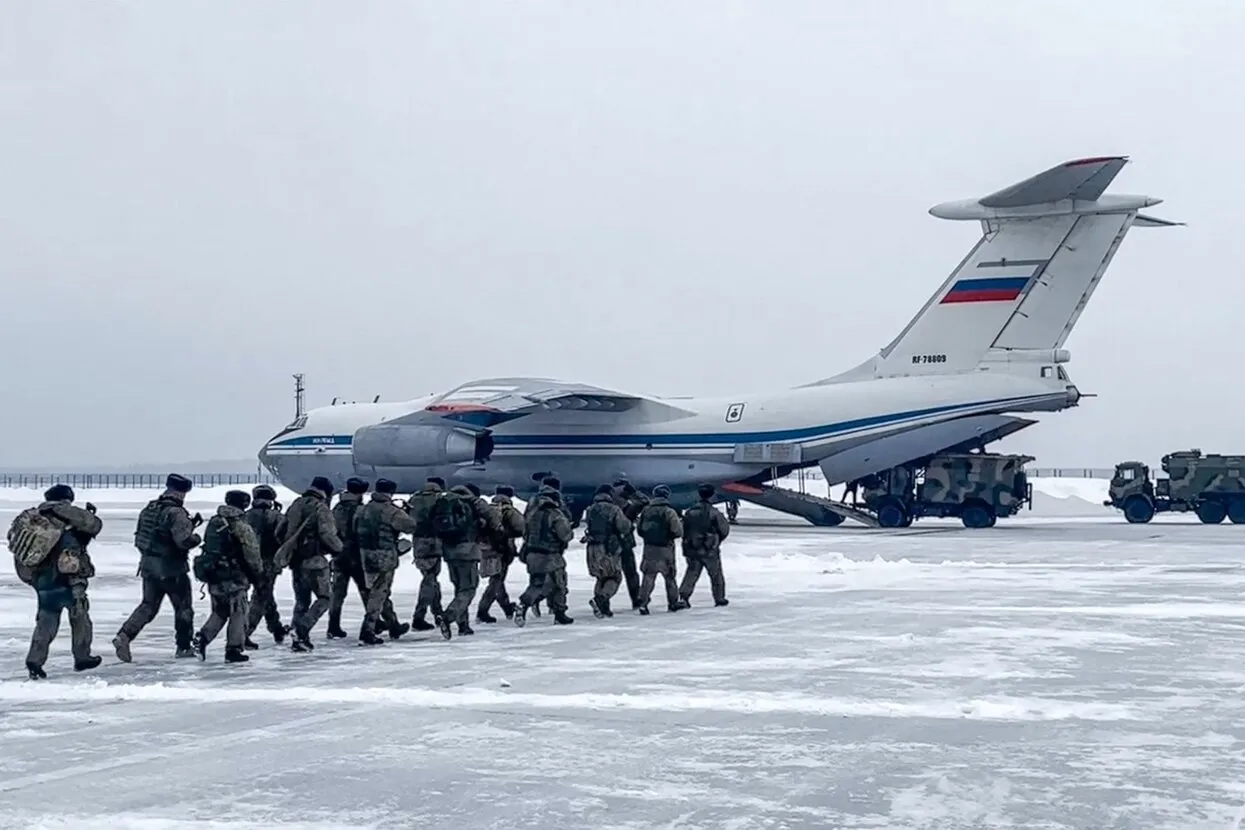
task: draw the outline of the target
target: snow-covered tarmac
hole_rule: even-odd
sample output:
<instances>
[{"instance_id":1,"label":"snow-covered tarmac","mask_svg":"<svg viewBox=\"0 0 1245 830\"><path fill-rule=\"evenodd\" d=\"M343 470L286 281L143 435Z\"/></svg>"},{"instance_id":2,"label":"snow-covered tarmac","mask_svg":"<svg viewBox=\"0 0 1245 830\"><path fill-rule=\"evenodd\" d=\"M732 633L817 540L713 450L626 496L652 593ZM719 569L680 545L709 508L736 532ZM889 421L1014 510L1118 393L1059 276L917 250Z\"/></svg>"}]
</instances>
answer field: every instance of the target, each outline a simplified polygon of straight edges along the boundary
<instances>
[{"instance_id":1,"label":"snow-covered tarmac","mask_svg":"<svg viewBox=\"0 0 1245 830\"><path fill-rule=\"evenodd\" d=\"M106 531L93 550L99 572L90 595L102 668L86 676L72 673L65 622L42 684L21 679L34 608L33 594L13 576L6 553L0 572L0 827L128 828L189 827L568 828L1181 828L1234 828L1245 804L1245 683L1241 551L1245 528L1175 520L1131 527L1116 514L1010 519L987 531L965 531L955 522L924 521L907 530L819 529L745 505L724 554L731 606L714 610L703 579L689 612L592 619L581 546L572 549L572 626L555 628L546 615L521 630L506 621L450 643L420 634L373 649L324 640L321 621L313 655L296 655L265 638L247 666L226 666L218 642L206 662L173 660L168 606L135 643L135 664L117 664L108 641L139 598L130 533L147 491L79 494L98 503ZM417 572L406 562L399 573L395 599L404 618L413 608ZM0 527L23 505L0 491ZM207 513L219 492L202 491L190 507ZM347 605L347 627L357 630L360 606L353 594ZM293 601L286 581L280 597L286 618Z\"/></svg>"}]
</instances>

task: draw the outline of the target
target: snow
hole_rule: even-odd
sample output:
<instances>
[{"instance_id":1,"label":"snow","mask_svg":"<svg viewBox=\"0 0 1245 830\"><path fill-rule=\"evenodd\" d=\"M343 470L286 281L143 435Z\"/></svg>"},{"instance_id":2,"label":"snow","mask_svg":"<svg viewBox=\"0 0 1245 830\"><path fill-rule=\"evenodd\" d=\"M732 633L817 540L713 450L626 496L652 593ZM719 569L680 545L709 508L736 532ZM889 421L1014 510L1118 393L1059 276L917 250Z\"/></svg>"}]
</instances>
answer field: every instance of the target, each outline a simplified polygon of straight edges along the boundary
<instances>
[{"instance_id":1,"label":"snow","mask_svg":"<svg viewBox=\"0 0 1245 830\"><path fill-rule=\"evenodd\" d=\"M1105 515L1018 517L978 532L937 520L894 531L849 526L825 530L745 504L723 554L731 606L713 609L704 577L687 612L637 617L628 611L598 622L588 612L589 585L579 545L570 556L572 627L554 627L547 615L519 629L504 621L465 639L412 635L373 649L323 639L322 619L310 656L276 647L261 630L249 665L225 665L220 641L204 663L172 659L172 618L168 606L134 644L135 663L118 664L108 642L140 597L130 536L137 511L151 491L79 493L99 505L106 531L93 548L98 571L90 596L101 669L78 676L71 669L66 622L54 647L45 683L25 681L21 670L34 612L33 594L0 566L0 827L95 828L383 827L548 828L819 828L1086 827L1231 828L1245 805L1245 683L1240 528L1181 520L1134 527L1110 510ZM409 618L418 574L405 562L394 587L397 608ZM38 496L0 491L0 525ZM190 508L207 513L227 487L193 492ZM1092 491L1043 487L1041 493L1092 503ZM346 628L356 632L361 610L353 593L346 605ZM284 578L278 596L287 619L293 598ZM207 600L196 597L197 623L206 618Z\"/></svg>"}]
</instances>

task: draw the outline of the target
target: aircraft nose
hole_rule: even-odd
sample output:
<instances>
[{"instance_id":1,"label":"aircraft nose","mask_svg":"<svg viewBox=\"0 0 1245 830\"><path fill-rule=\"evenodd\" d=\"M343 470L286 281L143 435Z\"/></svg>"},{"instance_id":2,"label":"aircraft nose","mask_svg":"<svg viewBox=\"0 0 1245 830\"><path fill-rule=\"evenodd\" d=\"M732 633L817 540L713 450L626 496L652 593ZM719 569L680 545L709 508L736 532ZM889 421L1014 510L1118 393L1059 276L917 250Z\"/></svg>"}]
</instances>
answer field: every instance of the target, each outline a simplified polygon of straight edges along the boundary
<instances>
[{"instance_id":1,"label":"aircraft nose","mask_svg":"<svg viewBox=\"0 0 1245 830\"><path fill-rule=\"evenodd\" d=\"M258 452L257 456L260 463L270 474L277 476L277 471L274 464L272 455L269 453L270 445L266 442Z\"/></svg>"}]
</instances>

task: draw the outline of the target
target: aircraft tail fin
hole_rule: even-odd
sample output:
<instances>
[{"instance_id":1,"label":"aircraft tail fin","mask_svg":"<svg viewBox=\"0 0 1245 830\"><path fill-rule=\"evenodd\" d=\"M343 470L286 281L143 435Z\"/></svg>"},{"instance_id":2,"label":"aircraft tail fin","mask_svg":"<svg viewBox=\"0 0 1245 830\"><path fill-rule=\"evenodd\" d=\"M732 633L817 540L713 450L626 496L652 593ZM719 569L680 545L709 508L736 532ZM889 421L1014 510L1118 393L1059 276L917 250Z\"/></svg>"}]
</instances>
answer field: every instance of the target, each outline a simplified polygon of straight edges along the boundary
<instances>
[{"instance_id":1,"label":"aircraft tail fin","mask_svg":"<svg viewBox=\"0 0 1245 830\"><path fill-rule=\"evenodd\" d=\"M829 383L869 378L957 373L995 367L1002 363L1063 362L1068 358L1062 347L1130 228L1179 225L1139 214L1141 209L1161 202L1146 196L1103 196L1106 188L1128 161L1124 156L1108 156L1069 161L982 198L937 204L929 212L939 219L981 221L983 236L900 334L877 355L849 372L817 383Z\"/></svg>"}]
</instances>

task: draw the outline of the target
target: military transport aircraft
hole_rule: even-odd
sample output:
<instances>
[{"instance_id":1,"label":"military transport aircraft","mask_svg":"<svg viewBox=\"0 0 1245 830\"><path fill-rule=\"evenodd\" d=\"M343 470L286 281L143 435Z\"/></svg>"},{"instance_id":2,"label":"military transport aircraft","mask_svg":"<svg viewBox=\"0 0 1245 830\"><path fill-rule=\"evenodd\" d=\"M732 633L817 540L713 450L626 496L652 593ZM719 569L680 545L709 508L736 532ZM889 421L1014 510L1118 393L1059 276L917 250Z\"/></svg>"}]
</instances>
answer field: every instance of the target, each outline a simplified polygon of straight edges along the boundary
<instances>
[{"instance_id":1,"label":"military transport aircraft","mask_svg":"<svg viewBox=\"0 0 1245 830\"><path fill-rule=\"evenodd\" d=\"M350 475L393 478L403 492L415 491L430 474L483 487L509 483L521 496L534 492L543 474L556 473L577 514L599 484L625 478L645 490L661 483L671 487L675 506L689 505L699 483L757 485L818 464L831 485L956 448L982 446L1036 423L1016 413L1052 412L1078 405L1081 394L1063 369L1070 355L1061 348L1130 228L1179 225L1139 213L1161 201L1147 196L1103 195L1128 158L1112 156L1072 160L984 197L936 205L928 212L941 219L980 221L984 235L898 336L875 356L846 373L787 390L704 398L665 398L543 378L500 378L468 382L446 393L400 403L361 403L320 407L296 419L263 446L259 460L286 486L301 491L316 474L329 477L339 488Z\"/></svg>"}]
</instances>

